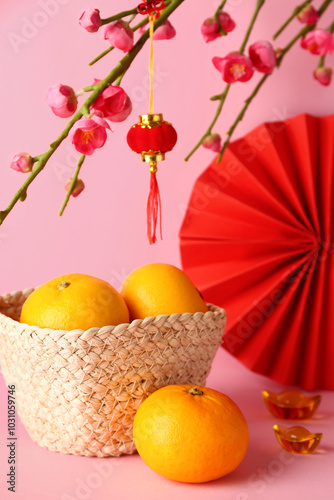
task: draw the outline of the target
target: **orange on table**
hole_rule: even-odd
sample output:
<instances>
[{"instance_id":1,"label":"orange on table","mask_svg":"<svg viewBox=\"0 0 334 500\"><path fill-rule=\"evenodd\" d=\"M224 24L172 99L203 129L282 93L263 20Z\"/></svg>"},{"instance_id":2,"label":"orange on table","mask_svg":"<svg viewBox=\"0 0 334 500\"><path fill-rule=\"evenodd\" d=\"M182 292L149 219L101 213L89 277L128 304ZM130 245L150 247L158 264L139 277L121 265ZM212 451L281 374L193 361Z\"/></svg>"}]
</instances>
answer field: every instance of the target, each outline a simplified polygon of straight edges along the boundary
<instances>
[{"instance_id":1,"label":"orange on table","mask_svg":"<svg viewBox=\"0 0 334 500\"><path fill-rule=\"evenodd\" d=\"M246 453L249 439L247 422L238 406L227 396L215 390L206 387L187 385L169 385L154 392L141 404L135 416L133 431L135 444L141 457L148 466L156 472L169 479L189 483L200 483L217 479L233 471L242 461Z\"/></svg>"},{"instance_id":2,"label":"orange on table","mask_svg":"<svg viewBox=\"0 0 334 500\"><path fill-rule=\"evenodd\" d=\"M129 313L124 300L117 290L104 280L83 274L68 274L56 278L35 289L23 304L20 321L27 324L47 328L66 330L81 329L86 330L92 327L100 327L129 322Z\"/></svg>"},{"instance_id":3,"label":"orange on table","mask_svg":"<svg viewBox=\"0 0 334 500\"><path fill-rule=\"evenodd\" d=\"M129 309L131 320L136 319L143 319L149 316L157 316L160 314L187 313L206 312L208 308L195 286L187 275L181 270L173 265L162 263L154 263L141 266L128 275L123 284L121 289L121 293Z\"/></svg>"}]
</instances>

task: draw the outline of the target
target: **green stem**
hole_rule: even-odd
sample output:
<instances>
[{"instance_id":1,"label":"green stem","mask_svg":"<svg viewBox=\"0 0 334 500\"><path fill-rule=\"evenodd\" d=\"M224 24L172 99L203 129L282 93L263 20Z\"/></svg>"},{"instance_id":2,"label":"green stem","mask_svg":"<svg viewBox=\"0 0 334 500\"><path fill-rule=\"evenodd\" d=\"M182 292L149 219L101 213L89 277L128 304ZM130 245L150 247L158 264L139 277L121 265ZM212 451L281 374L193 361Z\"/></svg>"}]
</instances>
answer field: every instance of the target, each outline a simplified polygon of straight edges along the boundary
<instances>
[{"instance_id":1,"label":"green stem","mask_svg":"<svg viewBox=\"0 0 334 500\"><path fill-rule=\"evenodd\" d=\"M110 23L117 20L127 16L134 15L134 16L138 14L138 9L137 7L130 10L124 11L119 13L115 15L105 19L101 19L101 25L109 24ZM170 2L172 1L168 0L165 3L165 8L169 6L172 3Z\"/></svg>"},{"instance_id":2,"label":"green stem","mask_svg":"<svg viewBox=\"0 0 334 500\"><path fill-rule=\"evenodd\" d=\"M87 64L90 66L94 65L97 62L114 49L114 47L112 46L110 46L97 56L91 61Z\"/></svg>"},{"instance_id":3,"label":"green stem","mask_svg":"<svg viewBox=\"0 0 334 500\"><path fill-rule=\"evenodd\" d=\"M222 94L212 97L211 100L218 100L220 101L213 119L211 123L206 131L194 147L190 152L185 158L187 162L190 158L197 150L202 144L206 137L210 135L212 131L213 127L216 123L221 113L225 101L230 88L231 84L227 84ZM264 4L266 0L257 0L257 2L255 10L242 43L239 52L242 54L246 45L252 30L255 22L260 10ZM224 6L224 1L220 6Z\"/></svg>"},{"instance_id":4,"label":"green stem","mask_svg":"<svg viewBox=\"0 0 334 500\"><path fill-rule=\"evenodd\" d=\"M136 8L129 10L121 12L118 14L105 19L101 19L101 25L104 25L112 22L122 18L131 15L136 14L138 13L137 6Z\"/></svg>"},{"instance_id":5,"label":"green stem","mask_svg":"<svg viewBox=\"0 0 334 500\"><path fill-rule=\"evenodd\" d=\"M323 16L322 15L325 11L329 5L333 0L326 0L321 6L318 10L319 17Z\"/></svg>"},{"instance_id":6,"label":"green stem","mask_svg":"<svg viewBox=\"0 0 334 500\"><path fill-rule=\"evenodd\" d=\"M97 56L91 61L87 64L90 66L94 65L97 62L114 49L114 48L115 47L111 46L109 47ZM132 28L133 32L134 32L140 28L142 26L148 23L148 17L145 17L144 20L143 20L135 26Z\"/></svg>"},{"instance_id":7,"label":"green stem","mask_svg":"<svg viewBox=\"0 0 334 500\"><path fill-rule=\"evenodd\" d=\"M34 168L20 188L15 194L5 210L0 211L0 225L1 225L15 205L21 198L26 196L27 189L36 177L43 169L48 161L60 145L68 135L75 122L85 115L89 114L90 107L101 93L120 76L128 70L132 62L143 47L149 37L149 33L147 29L143 34L131 50L120 60L112 71L102 80L94 86L94 89L81 107L75 114L47 151L35 158L39 158ZM155 22L155 26L157 27L164 23L168 17L186 0L174 0L164 9L159 18Z\"/></svg>"},{"instance_id":8,"label":"green stem","mask_svg":"<svg viewBox=\"0 0 334 500\"><path fill-rule=\"evenodd\" d=\"M145 17L144 19L135 26L133 28L134 33L137 30L141 27L147 24L149 21L148 17Z\"/></svg>"},{"instance_id":9,"label":"green stem","mask_svg":"<svg viewBox=\"0 0 334 500\"><path fill-rule=\"evenodd\" d=\"M276 67L279 67L285 55L295 44L301 37L303 37L310 31L315 28L315 24L311 25L308 25L302 28L292 40L282 49L281 49L279 57L277 59L276 63ZM330 3L333 0L329 0Z\"/></svg>"},{"instance_id":10,"label":"green stem","mask_svg":"<svg viewBox=\"0 0 334 500\"><path fill-rule=\"evenodd\" d=\"M223 0L219 6L218 7L214 15L214 17L216 20L219 26L220 32L223 35L221 36L226 36L227 34L227 33L224 29L219 19L219 14L222 10L225 5L225 4L227 0Z\"/></svg>"},{"instance_id":11,"label":"green stem","mask_svg":"<svg viewBox=\"0 0 334 500\"><path fill-rule=\"evenodd\" d=\"M220 162L224 152L230 141L232 135L239 122L243 119L244 115L250 104L259 91L260 89L267 79L272 73L270 73L263 76L249 97L246 99L245 104L227 133L227 138L224 143L221 151L217 160L217 164ZM280 56L277 60L276 67L279 67L285 55L297 41L301 37L309 31L313 29L315 25L310 25L304 27L287 45L282 51ZM323 14L331 2L333 0L325 0L318 12L320 12L319 16Z\"/></svg>"},{"instance_id":12,"label":"green stem","mask_svg":"<svg viewBox=\"0 0 334 500\"><path fill-rule=\"evenodd\" d=\"M214 117L211 123L208 128L204 134L193 148L185 158L186 159L183 160L188 161L190 158L197 150L202 144L206 137L211 134L213 127L217 121L219 117L221 112L227 95L229 91L231 85L227 84L224 91L221 95L217 96L214 96L218 99L214 99L220 101L218 106Z\"/></svg>"},{"instance_id":13,"label":"green stem","mask_svg":"<svg viewBox=\"0 0 334 500\"><path fill-rule=\"evenodd\" d=\"M247 43L252 30L255 22L260 10L264 4L266 0L257 0L257 4L252 18L246 33L245 37L239 51L241 55L244 51L245 47Z\"/></svg>"},{"instance_id":14,"label":"green stem","mask_svg":"<svg viewBox=\"0 0 334 500\"><path fill-rule=\"evenodd\" d=\"M78 178L79 173L82 165L86 157L86 155L82 154L84 155L81 155L78 161L77 167L68 189L67 192L65 199L59 213L59 216L63 216L62 215L67 205Z\"/></svg>"},{"instance_id":15,"label":"green stem","mask_svg":"<svg viewBox=\"0 0 334 500\"><path fill-rule=\"evenodd\" d=\"M96 84L92 84L92 85L82 88L78 91L76 92L76 96L78 97L84 95L85 92L90 92L94 90Z\"/></svg>"},{"instance_id":16,"label":"green stem","mask_svg":"<svg viewBox=\"0 0 334 500\"><path fill-rule=\"evenodd\" d=\"M227 1L228 0L223 0L219 6L218 7L215 13L215 14L219 14L217 13L221 12L225 5Z\"/></svg>"},{"instance_id":17,"label":"green stem","mask_svg":"<svg viewBox=\"0 0 334 500\"><path fill-rule=\"evenodd\" d=\"M330 31L328 32L333 33L334 31L334 21L329 27L328 29L327 27L327 31Z\"/></svg>"},{"instance_id":18,"label":"green stem","mask_svg":"<svg viewBox=\"0 0 334 500\"><path fill-rule=\"evenodd\" d=\"M123 74L119 76L115 82L116 87L117 86L120 86L120 84L122 80L125 75L125 73L123 73Z\"/></svg>"},{"instance_id":19,"label":"green stem","mask_svg":"<svg viewBox=\"0 0 334 500\"><path fill-rule=\"evenodd\" d=\"M107 24L111 22L131 14L134 16L131 20L130 23L138 13L137 8L131 10L125 11L121 13L106 19L102 20L101 21L102 25ZM91 66L93 65L97 62L114 49L115 48L111 46L100 54L95 58L87 65ZM143 21L142 21L132 28L133 33L134 32L140 28L142 26L148 23L149 20L147 16L146 16ZM165 7L164 11L172 4L172 0L167 0L165 3ZM156 29L156 25L155 28L153 29Z\"/></svg>"},{"instance_id":20,"label":"green stem","mask_svg":"<svg viewBox=\"0 0 334 500\"><path fill-rule=\"evenodd\" d=\"M300 12L302 10L310 3L311 3L312 0L307 0L298 6L294 9L291 15L279 29L273 36L273 40L275 40L293 20Z\"/></svg>"},{"instance_id":21,"label":"green stem","mask_svg":"<svg viewBox=\"0 0 334 500\"><path fill-rule=\"evenodd\" d=\"M264 83L269 76L271 74L267 74L262 77L262 78L248 98L245 101L245 103L242 109L236 118L234 122L230 128L227 133L227 138L224 143L221 151L218 158L217 163L219 163L223 155L225 150L229 143L232 135L239 122L243 119L244 115L253 99L257 94Z\"/></svg>"}]
</instances>

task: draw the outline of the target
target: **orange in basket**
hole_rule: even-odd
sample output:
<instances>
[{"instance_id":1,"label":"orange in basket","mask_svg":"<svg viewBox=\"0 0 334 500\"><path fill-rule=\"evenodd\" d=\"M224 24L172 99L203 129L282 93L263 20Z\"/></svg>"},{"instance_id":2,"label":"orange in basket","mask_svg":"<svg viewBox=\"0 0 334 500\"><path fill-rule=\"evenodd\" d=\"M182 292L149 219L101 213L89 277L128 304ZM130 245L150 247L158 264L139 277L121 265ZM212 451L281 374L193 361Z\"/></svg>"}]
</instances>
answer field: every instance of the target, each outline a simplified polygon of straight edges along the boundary
<instances>
[{"instance_id":1,"label":"orange in basket","mask_svg":"<svg viewBox=\"0 0 334 500\"><path fill-rule=\"evenodd\" d=\"M86 330L93 327L101 327L109 325L116 325L129 322L129 312L124 300L117 290L108 283L98 278L83 274L68 274L53 279L38 288L28 297L23 306L20 319L21 323L38 326L42 328L49 328L63 330L81 329Z\"/></svg>"}]
</instances>

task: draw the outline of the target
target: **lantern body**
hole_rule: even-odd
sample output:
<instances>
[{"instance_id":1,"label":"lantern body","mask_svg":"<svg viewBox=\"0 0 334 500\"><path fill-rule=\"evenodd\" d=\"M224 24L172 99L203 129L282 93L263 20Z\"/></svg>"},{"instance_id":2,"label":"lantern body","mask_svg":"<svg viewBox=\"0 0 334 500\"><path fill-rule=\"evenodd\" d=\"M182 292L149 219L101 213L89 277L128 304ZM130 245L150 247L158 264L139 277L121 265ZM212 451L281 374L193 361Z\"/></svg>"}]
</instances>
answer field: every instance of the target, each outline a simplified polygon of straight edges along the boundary
<instances>
[{"instance_id":1,"label":"lantern body","mask_svg":"<svg viewBox=\"0 0 334 500\"><path fill-rule=\"evenodd\" d=\"M145 158L147 157L157 155L161 157L156 159L159 161L164 158L164 153L172 150L177 140L177 134L175 129L170 123L163 120L162 114L151 114L147 115L139 115L140 122L132 126L127 135L127 141L130 148L137 153L141 154L143 161L152 161Z\"/></svg>"},{"instance_id":2,"label":"lantern body","mask_svg":"<svg viewBox=\"0 0 334 500\"><path fill-rule=\"evenodd\" d=\"M147 234L150 245L156 242L156 228L159 221L161 239L162 237L161 212L161 202L159 189L156 177L157 169L157 162L161 161L165 159L165 153L172 150L177 140L177 133L173 126L169 123L163 120L162 114L148 114L139 116L139 122L131 127L127 136L127 141L130 148L141 156L143 162L149 163L150 167L150 190L147 202Z\"/></svg>"}]
</instances>

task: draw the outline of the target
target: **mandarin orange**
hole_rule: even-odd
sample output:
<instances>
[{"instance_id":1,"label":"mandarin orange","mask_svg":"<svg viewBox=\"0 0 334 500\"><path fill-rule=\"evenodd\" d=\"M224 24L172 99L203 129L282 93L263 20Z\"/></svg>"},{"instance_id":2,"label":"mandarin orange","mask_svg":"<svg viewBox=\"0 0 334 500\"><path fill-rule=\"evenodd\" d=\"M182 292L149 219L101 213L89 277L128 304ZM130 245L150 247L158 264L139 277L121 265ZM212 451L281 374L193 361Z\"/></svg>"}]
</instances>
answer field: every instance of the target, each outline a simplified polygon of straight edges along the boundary
<instances>
[{"instance_id":1,"label":"mandarin orange","mask_svg":"<svg viewBox=\"0 0 334 500\"><path fill-rule=\"evenodd\" d=\"M151 394L140 406L135 416L133 432L135 444L140 455L146 464L156 472L169 479L189 483L200 483L217 479L233 471L242 461L246 453L248 445L248 428L246 420L238 406L227 396L215 390L206 387L187 385L171 385L162 388Z\"/></svg>"},{"instance_id":2,"label":"mandarin orange","mask_svg":"<svg viewBox=\"0 0 334 500\"><path fill-rule=\"evenodd\" d=\"M206 312L208 308L195 286L187 275L180 269L172 265L163 263L154 263L141 266L128 275L123 284L121 289L121 293L129 309L131 320L136 319L143 319L148 316L156 316L161 314L186 313Z\"/></svg>"},{"instance_id":3,"label":"mandarin orange","mask_svg":"<svg viewBox=\"0 0 334 500\"><path fill-rule=\"evenodd\" d=\"M67 274L54 279L35 289L24 303L21 313L20 322L45 328L66 330L79 329L87 330L92 327L100 327L129 322L129 312L124 300L116 289L104 280L83 274Z\"/></svg>"}]
</instances>

